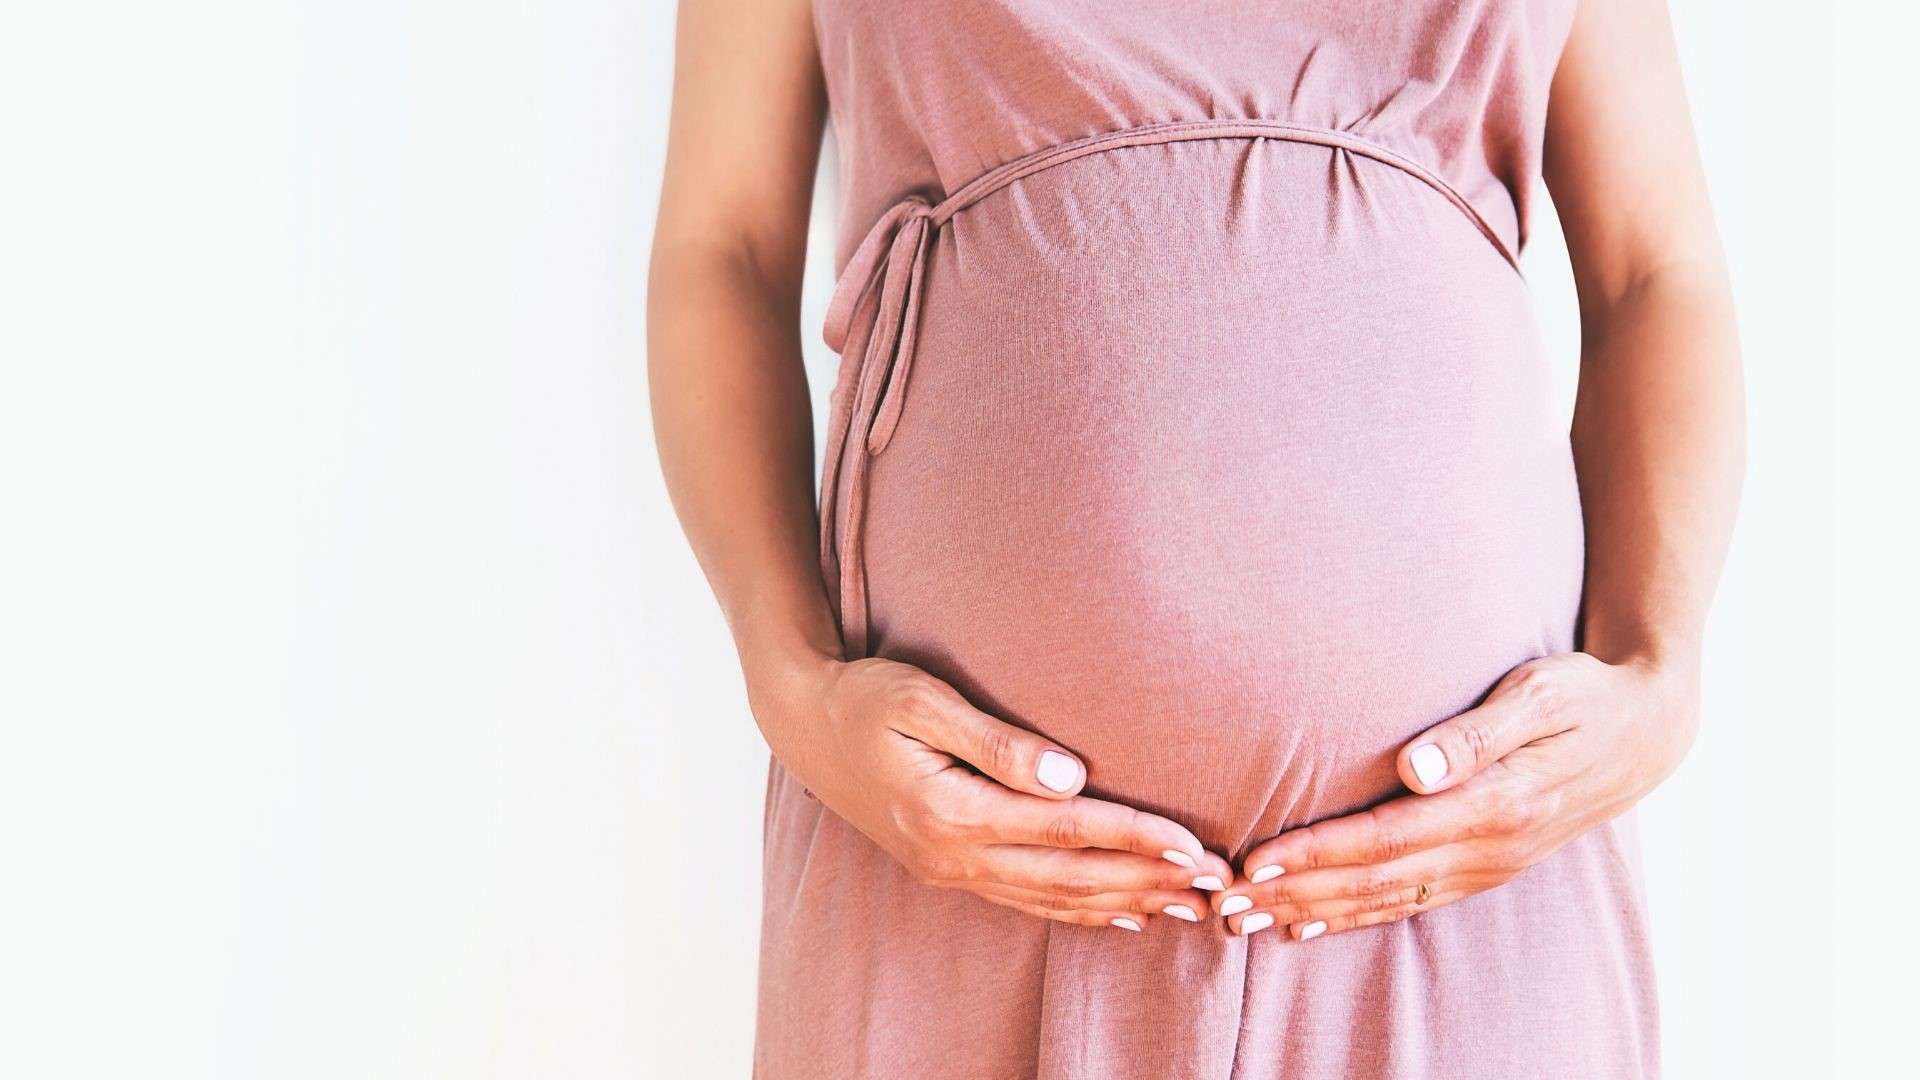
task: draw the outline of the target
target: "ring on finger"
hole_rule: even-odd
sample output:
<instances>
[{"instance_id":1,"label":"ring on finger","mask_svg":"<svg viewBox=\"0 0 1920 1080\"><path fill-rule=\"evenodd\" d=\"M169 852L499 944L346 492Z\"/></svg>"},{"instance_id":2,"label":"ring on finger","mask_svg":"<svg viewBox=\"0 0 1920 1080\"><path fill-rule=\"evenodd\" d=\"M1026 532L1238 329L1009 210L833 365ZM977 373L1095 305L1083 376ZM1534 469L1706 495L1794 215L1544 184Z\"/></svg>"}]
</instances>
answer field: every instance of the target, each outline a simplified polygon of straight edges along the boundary
<instances>
[{"instance_id":1,"label":"ring on finger","mask_svg":"<svg viewBox=\"0 0 1920 1080\"><path fill-rule=\"evenodd\" d=\"M1417 888L1415 902L1416 905L1424 905L1431 896L1430 884L1422 882Z\"/></svg>"}]
</instances>

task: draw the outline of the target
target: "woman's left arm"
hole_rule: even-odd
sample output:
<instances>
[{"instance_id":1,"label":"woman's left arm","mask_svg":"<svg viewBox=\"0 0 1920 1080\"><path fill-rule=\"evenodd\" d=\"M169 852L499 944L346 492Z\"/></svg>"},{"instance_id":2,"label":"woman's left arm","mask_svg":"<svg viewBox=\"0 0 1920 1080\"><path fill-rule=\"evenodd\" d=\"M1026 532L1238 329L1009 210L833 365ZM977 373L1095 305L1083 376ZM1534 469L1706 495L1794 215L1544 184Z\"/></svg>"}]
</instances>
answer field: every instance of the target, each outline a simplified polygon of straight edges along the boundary
<instances>
[{"instance_id":1,"label":"woman's left arm","mask_svg":"<svg viewBox=\"0 0 1920 1080\"><path fill-rule=\"evenodd\" d=\"M1744 398L1730 293L1690 121L1664 0L1582 2L1552 87L1544 171L1564 226L1579 295L1584 343L1572 438L1586 525L1587 555L1580 652L1544 657L1509 672L1482 704L1423 733L1399 751L1398 771L1414 795L1277 836L1248 854L1240 883L1212 899L1237 933L1283 924L1296 939L1400 919L1502 884L1575 837L1627 810L1675 770L1695 736L1702 629L1727 546L1744 468Z\"/></svg>"}]
</instances>

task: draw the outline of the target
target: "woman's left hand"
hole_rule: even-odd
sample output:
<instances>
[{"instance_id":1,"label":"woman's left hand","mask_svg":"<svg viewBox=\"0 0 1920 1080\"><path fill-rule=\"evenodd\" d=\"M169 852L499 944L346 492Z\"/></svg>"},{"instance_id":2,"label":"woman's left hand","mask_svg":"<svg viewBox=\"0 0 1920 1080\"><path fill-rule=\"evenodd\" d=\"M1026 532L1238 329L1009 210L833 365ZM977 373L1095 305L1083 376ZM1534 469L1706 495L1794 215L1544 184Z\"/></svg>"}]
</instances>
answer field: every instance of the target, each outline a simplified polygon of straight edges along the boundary
<instances>
[{"instance_id":1,"label":"woman's left hand","mask_svg":"<svg viewBox=\"0 0 1920 1080\"><path fill-rule=\"evenodd\" d=\"M1697 722L1695 667L1672 671L1650 663L1609 664L1583 652L1532 660L1505 675L1481 705L1430 728L1400 750L1397 771L1413 793L1358 813L1286 832L1254 848L1245 859L1240 882L1211 899L1234 933L1249 934L1280 924L1297 940L1406 918L1503 884L1575 837L1627 810L1675 769L1691 743Z\"/></svg>"}]
</instances>

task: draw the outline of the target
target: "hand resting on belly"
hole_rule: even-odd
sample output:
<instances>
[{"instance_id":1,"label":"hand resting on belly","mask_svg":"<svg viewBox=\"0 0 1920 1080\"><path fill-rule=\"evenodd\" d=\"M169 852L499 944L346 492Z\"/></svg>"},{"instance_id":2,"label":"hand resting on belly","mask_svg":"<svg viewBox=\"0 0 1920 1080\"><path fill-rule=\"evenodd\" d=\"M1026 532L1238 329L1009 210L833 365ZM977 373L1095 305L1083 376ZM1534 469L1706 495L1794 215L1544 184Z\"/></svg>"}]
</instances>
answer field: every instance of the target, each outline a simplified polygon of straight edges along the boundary
<instances>
[{"instance_id":1,"label":"hand resting on belly","mask_svg":"<svg viewBox=\"0 0 1920 1080\"><path fill-rule=\"evenodd\" d=\"M1161 913L1194 923L1209 906L1205 890L1223 889L1234 877L1227 860L1206 850L1189 830L1166 818L1079 794L1087 777L1081 760L1049 740L975 710L949 685L912 666L880 658L828 663L756 697L755 714L777 758L814 796L898 860L916 879L927 885L968 890L984 899L1056 921L1137 931Z\"/></svg>"},{"instance_id":2,"label":"hand resting on belly","mask_svg":"<svg viewBox=\"0 0 1920 1080\"><path fill-rule=\"evenodd\" d=\"M1398 772L1413 794L1284 833L1253 848L1238 869L1203 847L1190 830L1164 817L1078 794L1088 780L1083 764L1066 748L972 708L952 687L916 667L882 658L832 663L756 702L756 713L781 764L827 806L896 858L923 884L968 890L989 901L1059 922L1140 931L1161 913L1193 923L1203 911L1222 917L1229 932L1246 935L1283 923L1296 941L1402 919L1501 885L1577 836L1628 809L1678 767L1696 728L1697 679L1690 668L1669 669L1641 661L1609 664L1583 652L1530 661L1509 672L1480 705L1413 737L1397 755Z\"/></svg>"}]
</instances>

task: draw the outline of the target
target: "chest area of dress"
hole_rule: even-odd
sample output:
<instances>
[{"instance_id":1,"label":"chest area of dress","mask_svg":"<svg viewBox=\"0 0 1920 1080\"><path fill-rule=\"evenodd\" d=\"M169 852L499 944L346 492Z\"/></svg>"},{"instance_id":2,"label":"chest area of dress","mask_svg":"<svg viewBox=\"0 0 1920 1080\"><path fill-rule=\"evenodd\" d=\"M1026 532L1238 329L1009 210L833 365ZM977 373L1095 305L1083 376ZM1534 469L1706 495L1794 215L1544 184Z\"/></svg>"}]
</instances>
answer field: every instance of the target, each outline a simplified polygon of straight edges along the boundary
<instances>
[{"instance_id":1,"label":"chest area of dress","mask_svg":"<svg viewBox=\"0 0 1920 1080\"><path fill-rule=\"evenodd\" d=\"M940 103L964 108L965 99L991 106L1057 98L1127 99L1129 92L1164 92L1211 102L1221 111L1340 94L1362 101L1410 82L1484 84L1492 74L1523 79L1549 72L1577 0L915 0L813 0L829 80L854 75L863 93L890 91L914 102L956 87L974 91Z\"/></svg>"}]
</instances>

